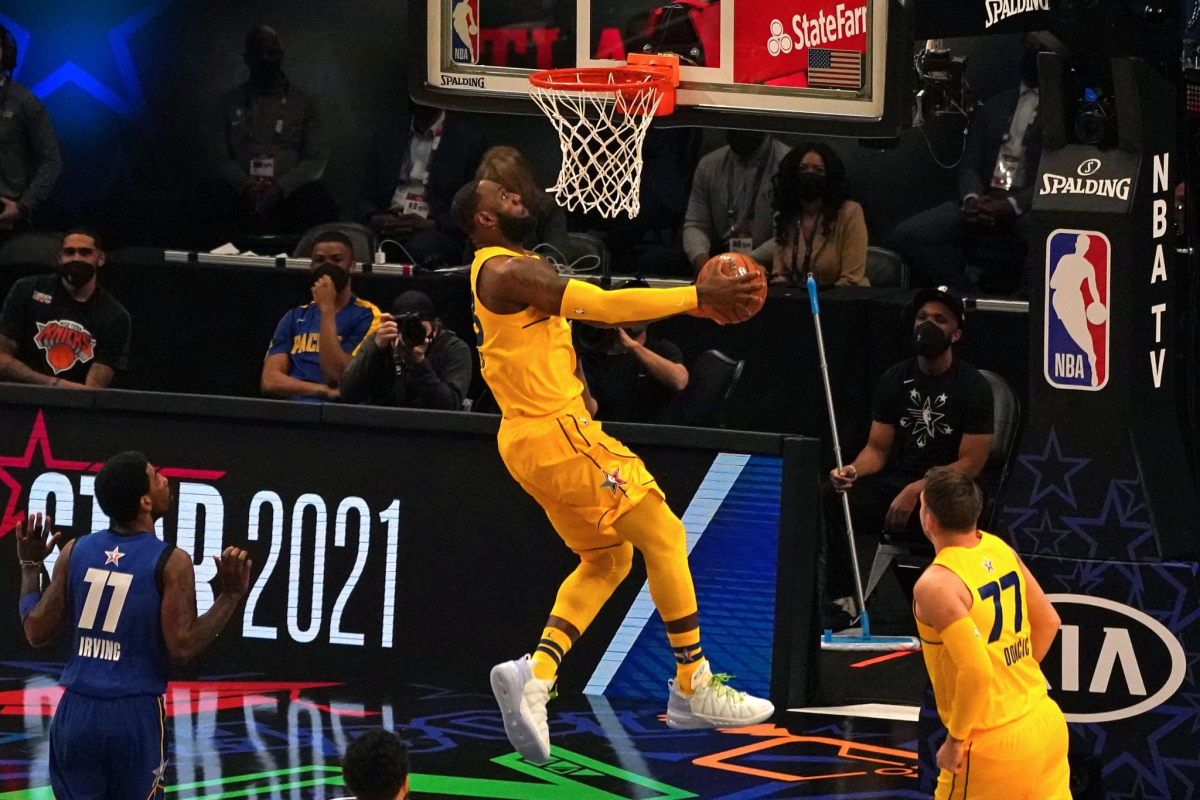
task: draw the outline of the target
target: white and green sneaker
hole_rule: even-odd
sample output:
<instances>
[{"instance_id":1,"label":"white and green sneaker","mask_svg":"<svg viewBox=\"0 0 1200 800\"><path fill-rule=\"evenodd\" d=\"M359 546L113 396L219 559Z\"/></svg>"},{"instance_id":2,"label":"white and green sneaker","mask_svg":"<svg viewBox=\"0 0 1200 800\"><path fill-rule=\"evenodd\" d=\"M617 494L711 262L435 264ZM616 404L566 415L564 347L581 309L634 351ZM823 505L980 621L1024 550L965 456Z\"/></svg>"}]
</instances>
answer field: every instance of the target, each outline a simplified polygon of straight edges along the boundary
<instances>
[{"instance_id":1,"label":"white and green sneaker","mask_svg":"<svg viewBox=\"0 0 1200 800\"><path fill-rule=\"evenodd\" d=\"M684 696L673 679L668 682L670 690L667 715L667 726L678 729L694 729L740 727L761 723L770 718L775 710L772 702L732 689L727 683L731 676L724 674L713 674L706 662L692 676L692 696Z\"/></svg>"},{"instance_id":2,"label":"white and green sneaker","mask_svg":"<svg viewBox=\"0 0 1200 800\"><path fill-rule=\"evenodd\" d=\"M550 748L546 704L553 695L554 680L539 680L533 676L529 655L519 659L497 665L491 670L490 681L494 695L502 713L504 728L510 742L525 760L541 764L550 760Z\"/></svg>"}]
</instances>

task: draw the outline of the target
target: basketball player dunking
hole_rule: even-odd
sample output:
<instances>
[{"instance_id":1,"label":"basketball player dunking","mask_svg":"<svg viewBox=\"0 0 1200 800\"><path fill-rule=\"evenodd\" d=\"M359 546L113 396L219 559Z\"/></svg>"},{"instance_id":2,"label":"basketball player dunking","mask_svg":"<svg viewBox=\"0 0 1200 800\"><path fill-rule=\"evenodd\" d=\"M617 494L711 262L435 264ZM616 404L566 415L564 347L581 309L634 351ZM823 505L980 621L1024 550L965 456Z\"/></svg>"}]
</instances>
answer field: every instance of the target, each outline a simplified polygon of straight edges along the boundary
<instances>
[{"instance_id":1,"label":"basketball player dunking","mask_svg":"<svg viewBox=\"0 0 1200 800\"><path fill-rule=\"evenodd\" d=\"M761 304L762 277L753 273L731 278L711 269L693 287L604 291L584 281L560 277L553 267L519 245L534 224L520 197L487 180L466 184L453 199L455 219L477 247L471 274L481 370L503 413L498 440L501 457L514 478L542 507L559 536L580 558L580 564L562 585L534 655L493 667L491 681L510 741L527 760L545 763L550 756L546 706L559 664L630 570L634 546L644 555L652 599L663 620L678 670L669 686L667 724L679 728L733 727L760 723L775 712L770 702L730 689L725 676L712 673L701 646L697 601L687 559L684 527L664 502L664 495L640 459L588 417L582 397L585 390L567 319L612 326L626 326L692 311L702 304L738 320L747 319Z\"/></svg>"},{"instance_id":2,"label":"basketball player dunking","mask_svg":"<svg viewBox=\"0 0 1200 800\"><path fill-rule=\"evenodd\" d=\"M939 715L949 734L936 756L940 770L935 800L1070 800L1067 726L1060 708L1049 698L1040 664L1057 634L1060 619L1039 585L1011 548L1000 539L976 528L982 504L979 489L966 474L952 467L937 467L927 472L919 510L924 531L934 544L936 557L914 586L914 611Z\"/></svg>"}]
</instances>

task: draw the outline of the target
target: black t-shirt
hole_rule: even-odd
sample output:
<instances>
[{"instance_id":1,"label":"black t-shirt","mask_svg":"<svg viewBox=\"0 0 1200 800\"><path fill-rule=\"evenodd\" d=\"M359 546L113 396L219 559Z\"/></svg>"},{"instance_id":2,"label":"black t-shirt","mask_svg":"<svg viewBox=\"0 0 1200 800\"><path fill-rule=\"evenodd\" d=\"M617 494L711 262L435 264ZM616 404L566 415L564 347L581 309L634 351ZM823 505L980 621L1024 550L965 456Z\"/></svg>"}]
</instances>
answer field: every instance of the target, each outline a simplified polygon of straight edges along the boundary
<instances>
[{"instance_id":1,"label":"black t-shirt","mask_svg":"<svg viewBox=\"0 0 1200 800\"><path fill-rule=\"evenodd\" d=\"M119 372L128 369L131 332L131 321L128 312L112 295L98 286L86 303L79 303L70 295L57 274L26 277L13 284L0 311L0 334L18 342L18 358L30 368L42 374L83 384L93 362L99 362Z\"/></svg>"},{"instance_id":2,"label":"black t-shirt","mask_svg":"<svg viewBox=\"0 0 1200 800\"><path fill-rule=\"evenodd\" d=\"M915 357L894 365L882 376L876 390L873 409L873 420L896 427L896 440L893 446L894 458L889 465L917 477L931 467L948 465L958 460L962 434L990 434L994 432L993 399L990 385L976 368L956 357L945 374L930 377L921 372Z\"/></svg>"},{"instance_id":3,"label":"black t-shirt","mask_svg":"<svg viewBox=\"0 0 1200 800\"><path fill-rule=\"evenodd\" d=\"M631 352L616 354L596 354L583 356L583 367L590 391L598 405L597 418L601 420L633 422L657 422L674 394L655 379ZM647 337L645 345L648 350L674 363L682 363L683 355L681 350L671 342Z\"/></svg>"}]
</instances>

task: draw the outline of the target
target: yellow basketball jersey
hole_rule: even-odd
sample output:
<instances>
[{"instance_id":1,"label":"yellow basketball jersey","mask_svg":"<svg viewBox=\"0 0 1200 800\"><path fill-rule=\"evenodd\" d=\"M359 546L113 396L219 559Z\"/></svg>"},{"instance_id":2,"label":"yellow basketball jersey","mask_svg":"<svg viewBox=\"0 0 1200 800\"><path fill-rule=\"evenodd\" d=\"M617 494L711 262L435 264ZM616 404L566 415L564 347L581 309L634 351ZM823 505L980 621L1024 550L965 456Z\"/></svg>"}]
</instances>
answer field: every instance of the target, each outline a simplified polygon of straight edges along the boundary
<instances>
[{"instance_id":1,"label":"yellow basketball jersey","mask_svg":"<svg viewBox=\"0 0 1200 800\"><path fill-rule=\"evenodd\" d=\"M1032 655L1024 578L1016 555L1005 542L981 530L979 543L973 547L952 547L943 549L932 563L948 569L961 579L972 594L973 602L969 613L981 640L985 643L993 668L992 687L987 709L976 728L976 733L1001 726L1025 716L1047 695L1046 683L1039 665ZM943 721L948 720L954 700L957 670L937 631L917 621L925 662L933 684L938 712Z\"/></svg>"},{"instance_id":2,"label":"yellow basketball jersey","mask_svg":"<svg viewBox=\"0 0 1200 800\"><path fill-rule=\"evenodd\" d=\"M524 416L541 417L554 415L572 407L582 408L583 383L575 376L576 360L570 325L564 317L546 314L531 306L518 313L503 315L488 311L476 296L476 283L480 269L487 260L497 256L537 257L502 247L488 247L476 251L470 276L473 299L474 323L482 374L506 419Z\"/></svg>"}]
</instances>

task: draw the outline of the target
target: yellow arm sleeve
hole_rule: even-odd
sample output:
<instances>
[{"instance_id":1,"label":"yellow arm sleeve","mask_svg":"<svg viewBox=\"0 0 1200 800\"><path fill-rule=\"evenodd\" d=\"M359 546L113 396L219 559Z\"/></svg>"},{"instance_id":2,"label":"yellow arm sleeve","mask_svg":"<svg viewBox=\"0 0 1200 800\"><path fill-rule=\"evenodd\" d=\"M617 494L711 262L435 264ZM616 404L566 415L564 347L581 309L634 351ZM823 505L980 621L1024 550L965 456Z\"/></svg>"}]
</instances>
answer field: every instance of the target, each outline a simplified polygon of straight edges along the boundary
<instances>
[{"instance_id":1,"label":"yellow arm sleeve","mask_svg":"<svg viewBox=\"0 0 1200 800\"><path fill-rule=\"evenodd\" d=\"M680 314L698 308L697 291L695 285L673 288L636 288L606 291L586 281L570 279L564 292L559 316L571 319L599 322L610 324L629 322L649 321Z\"/></svg>"},{"instance_id":2,"label":"yellow arm sleeve","mask_svg":"<svg viewBox=\"0 0 1200 800\"><path fill-rule=\"evenodd\" d=\"M947 726L950 735L959 740L967 740L986 709L992 684L992 666L990 657L972 619L967 616L955 621L941 632L943 642L956 667L957 676L954 700Z\"/></svg>"}]
</instances>

